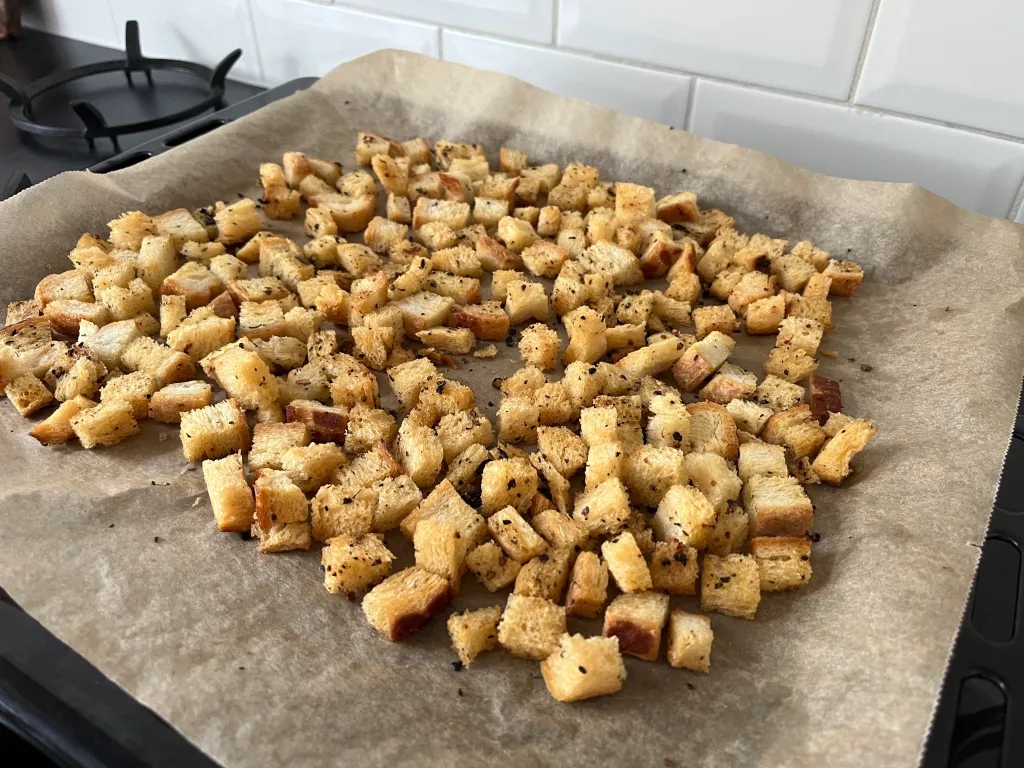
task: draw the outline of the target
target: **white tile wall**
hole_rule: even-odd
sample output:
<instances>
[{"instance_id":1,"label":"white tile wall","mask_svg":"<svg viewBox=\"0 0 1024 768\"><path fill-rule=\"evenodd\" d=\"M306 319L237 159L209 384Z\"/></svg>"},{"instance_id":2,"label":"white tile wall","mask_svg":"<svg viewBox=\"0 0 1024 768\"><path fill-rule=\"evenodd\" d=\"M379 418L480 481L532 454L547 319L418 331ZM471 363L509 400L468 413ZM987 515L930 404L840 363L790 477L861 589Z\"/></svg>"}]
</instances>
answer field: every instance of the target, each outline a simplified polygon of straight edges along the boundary
<instances>
[{"instance_id":1,"label":"white tile wall","mask_svg":"<svg viewBox=\"0 0 1024 768\"><path fill-rule=\"evenodd\" d=\"M125 19L139 19L144 51L152 55L182 56L213 64L237 46L245 53L233 72L242 79L272 85L300 76L319 75L347 60L383 48L402 48L507 73L561 94L592 100L622 111L766 151L812 169L843 176L919 183L966 207L1024 222L1024 43L1024 2L997 0L787 0L781 3L756 0L279 0L24 0L26 25L121 48Z\"/></svg>"},{"instance_id":2,"label":"white tile wall","mask_svg":"<svg viewBox=\"0 0 1024 768\"><path fill-rule=\"evenodd\" d=\"M123 34L126 21L135 19L139 22L142 50L145 55L153 57L182 58L214 67L235 48L242 48L243 55L231 70L231 77L248 82L261 82L263 78L260 68L247 0L221 0L215 3L204 0L109 0L114 22L118 30Z\"/></svg>"},{"instance_id":3,"label":"white tile wall","mask_svg":"<svg viewBox=\"0 0 1024 768\"><path fill-rule=\"evenodd\" d=\"M56 34L102 45L124 48L124 31L116 29L110 9L105 2L92 2L88 0L27 0L22 7L23 25L33 28L45 29Z\"/></svg>"},{"instance_id":4,"label":"white tile wall","mask_svg":"<svg viewBox=\"0 0 1024 768\"><path fill-rule=\"evenodd\" d=\"M832 175L852 178L915 182L967 208L1003 217L1009 215L1011 202L1024 177L1024 145L894 116L851 110L845 107L718 83L699 82L696 90L690 130L699 135L758 149L805 167Z\"/></svg>"},{"instance_id":5,"label":"white tile wall","mask_svg":"<svg viewBox=\"0 0 1024 768\"><path fill-rule=\"evenodd\" d=\"M624 112L678 127L684 124L692 78L569 54L554 50L445 30L443 37L444 58L451 61L506 73L559 94L601 103Z\"/></svg>"},{"instance_id":6,"label":"white tile wall","mask_svg":"<svg viewBox=\"0 0 1024 768\"><path fill-rule=\"evenodd\" d=\"M397 48L437 56L439 51L439 29L435 26L378 16L344 8L294 0L250 0L264 76L268 82L275 83L304 76L320 76L339 64L382 48Z\"/></svg>"},{"instance_id":7,"label":"white tile wall","mask_svg":"<svg viewBox=\"0 0 1024 768\"><path fill-rule=\"evenodd\" d=\"M1024 138L1024 4L1016 0L971 0L970 4L952 0L882 0L855 101Z\"/></svg>"},{"instance_id":8,"label":"white tile wall","mask_svg":"<svg viewBox=\"0 0 1024 768\"><path fill-rule=\"evenodd\" d=\"M590 0L561 0L559 44L665 67L844 99L849 92L870 11L872 0L787 0L783 5L763 0Z\"/></svg>"},{"instance_id":9,"label":"white tile wall","mask_svg":"<svg viewBox=\"0 0 1024 768\"><path fill-rule=\"evenodd\" d=\"M414 19L477 32L491 33L535 42L552 43L555 0L341 0L344 4L379 13L392 13Z\"/></svg>"}]
</instances>

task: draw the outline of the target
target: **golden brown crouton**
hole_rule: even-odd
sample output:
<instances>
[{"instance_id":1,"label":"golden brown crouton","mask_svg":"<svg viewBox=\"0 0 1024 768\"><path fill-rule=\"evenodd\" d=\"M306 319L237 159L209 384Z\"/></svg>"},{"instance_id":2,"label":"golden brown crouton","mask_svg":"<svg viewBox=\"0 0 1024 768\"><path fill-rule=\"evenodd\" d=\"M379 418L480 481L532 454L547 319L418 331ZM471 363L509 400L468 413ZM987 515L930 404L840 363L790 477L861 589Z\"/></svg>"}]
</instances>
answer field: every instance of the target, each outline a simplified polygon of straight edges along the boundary
<instances>
[{"instance_id":1,"label":"golden brown crouton","mask_svg":"<svg viewBox=\"0 0 1024 768\"><path fill-rule=\"evenodd\" d=\"M515 582L514 594L542 598L556 603L560 602L569 576L571 552L565 549L556 549L549 552L543 552L530 560L521 568Z\"/></svg>"},{"instance_id":2,"label":"golden brown crouton","mask_svg":"<svg viewBox=\"0 0 1024 768\"><path fill-rule=\"evenodd\" d=\"M205 458L217 459L237 451L247 451L250 446L250 433L244 412L233 398L211 405L181 414L181 438L184 456L189 462Z\"/></svg>"},{"instance_id":3,"label":"golden brown crouton","mask_svg":"<svg viewBox=\"0 0 1024 768\"><path fill-rule=\"evenodd\" d=\"M670 665L676 668L683 668L701 672L708 672L710 667L710 658L713 635L710 619L704 616L674 609L669 618L667 656Z\"/></svg>"},{"instance_id":4,"label":"golden brown crouton","mask_svg":"<svg viewBox=\"0 0 1024 768\"><path fill-rule=\"evenodd\" d=\"M98 405L93 401L81 395L64 402L49 416L34 427L28 434L44 445L53 445L62 444L76 436L72 428L72 420L83 411Z\"/></svg>"},{"instance_id":5,"label":"golden brown crouton","mask_svg":"<svg viewBox=\"0 0 1024 768\"><path fill-rule=\"evenodd\" d=\"M627 531L603 543L601 547L601 553L607 563L610 572L620 590L624 592L638 592L651 589L652 583L649 568L633 534Z\"/></svg>"},{"instance_id":6,"label":"golden brown crouton","mask_svg":"<svg viewBox=\"0 0 1024 768\"><path fill-rule=\"evenodd\" d=\"M818 367L818 362L802 348L782 345L772 349L764 365L765 374L772 375L791 383L795 383L811 376Z\"/></svg>"},{"instance_id":7,"label":"golden brown crouton","mask_svg":"<svg viewBox=\"0 0 1024 768\"><path fill-rule=\"evenodd\" d=\"M730 412L724 407L716 403L700 402L686 406L690 416L690 430L687 437L686 448L689 452L709 452L716 453L730 461L735 461L738 456L738 439L736 425Z\"/></svg>"},{"instance_id":8,"label":"golden brown crouton","mask_svg":"<svg viewBox=\"0 0 1024 768\"><path fill-rule=\"evenodd\" d=\"M484 587L490 592L494 592L505 587L514 582L521 568L520 563L506 555L495 542L490 541L475 547L467 557L467 565Z\"/></svg>"},{"instance_id":9,"label":"golden brown crouton","mask_svg":"<svg viewBox=\"0 0 1024 768\"><path fill-rule=\"evenodd\" d=\"M811 414L809 405L801 404L775 414L767 421L760 437L766 442L785 446L789 451L790 457L796 460L814 455L824 442L825 436L817 421Z\"/></svg>"},{"instance_id":10,"label":"golden brown crouton","mask_svg":"<svg viewBox=\"0 0 1024 768\"><path fill-rule=\"evenodd\" d=\"M524 658L538 660L545 659L557 649L559 637L565 632L566 624L565 608L544 599L513 594L508 599L501 621L498 626L498 640L503 647L514 655Z\"/></svg>"},{"instance_id":11,"label":"golden brown crouton","mask_svg":"<svg viewBox=\"0 0 1024 768\"><path fill-rule=\"evenodd\" d=\"M757 376L737 366L727 362L723 364L719 370L698 393L701 397L712 402L725 405L734 400L742 400L752 395L757 387Z\"/></svg>"},{"instance_id":12,"label":"golden brown crouton","mask_svg":"<svg viewBox=\"0 0 1024 768\"><path fill-rule=\"evenodd\" d=\"M697 340L703 339L714 330L730 336L735 332L738 326L738 321L732 309L727 305L717 305L699 307L695 308L692 313Z\"/></svg>"},{"instance_id":13,"label":"golden brown crouton","mask_svg":"<svg viewBox=\"0 0 1024 768\"><path fill-rule=\"evenodd\" d=\"M698 488L687 485L676 485L669 489L658 506L657 511L651 521L651 526L656 536L662 540L674 539L697 549L705 548L708 534L714 525L716 517L715 508Z\"/></svg>"},{"instance_id":14,"label":"golden brown crouton","mask_svg":"<svg viewBox=\"0 0 1024 768\"><path fill-rule=\"evenodd\" d=\"M804 587L810 582L812 572L810 560L811 552L811 540L806 537L760 537L751 540L749 546L750 553L758 565L761 592L775 592Z\"/></svg>"},{"instance_id":15,"label":"golden brown crouton","mask_svg":"<svg viewBox=\"0 0 1024 768\"><path fill-rule=\"evenodd\" d=\"M576 498L573 514L574 519L583 524L590 534L615 534L623 528L629 516L629 499L624 485L619 478L615 477L602 482Z\"/></svg>"},{"instance_id":16,"label":"golden brown crouton","mask_svg":"<svg viewBox=\"0 0 1024 768\"><path fill-rule=\"evenodd\" d=\"M41 381L28 372L16 378L6 385L6 394L8 398L23 417L28 417L46 405L53 401L53 395Z\"/></svg>"},{"instance_id":17,"label":"golden brown crouton","mask_svg":"<svg viewBox=\"0 0 1024 768\"><path fill-rule=\"evenodd\" d=\"M563 634L557 646L541 664L541 672L549 692L556 700L564 702L578 701L617 692L626 679L626 672L616 639Z\"/></svg>"},{"instance_id":18,"label":"golden brown crouton","mask_svg":"<svg viewBox=\"0 0 1024 768\"><path fill-rule=\"evenodd\" d=\"M502 610L498 605L460 613L454 613L449 617L447 626L452 645L462 664L468 667L479 654L486 651L494 650L498 647L497 627L502 615Z\"/></svg>"},{"instance_id":19,"label":"golden brown crouton","mask_svg":"<svg viewBox=\"0 0 1024 768\"><path fill-rule=\"evenodd\" d=\"M391 575L367 594L362 603L363 611L371 625L389 640L399 640L415 632L437 611L449 603L452 596L451 588L447 580L422 568L413 566Z\"/></svg>"},{"instance_id":20,"label":"golden brown crouton","mask_svg":"<svg viewBox=\"0 0 1024 768\"><path fill-rule=\"evenodd\" d=\"M617 638L620 652L630 654L649 661L657 660L660 649L662 631L668 619L669 611L669 596L658 592L649 591L618 595L605 610L603 630L603 636Z\"/></svg>"},{"instance_id":21,"label":"golden brown crouton","mask_svg":"<svg viewBox=\"0 0 1024 768\"><path fill-rule=\"evenodd\" d=\"M783 477L756 475L745 482L743 492L743 503L749 517L749 534L751 538L763 536L806 536L813 526L813 506L799 482L793 477Z\"/></svg>"},{"instance_id":22,"label":"golden brown crouton","mask_svg":"<svg viewBox=\"0 0 1024 768\"><path fill-rule=\"evenodd\" d=\"M711 331L708 336L687 348L672 367L673 376L683 389L690 392L696 391L702 382L719 368L728 358L735 347L735 341L730 337L718 331Z\"/></svg>"},{"instance_id":23,"label":"golden brown crouton","mask_svg":"<svg viewBox=\"0 0 1024 768\"><path fill-rule=\"evenodd\" d=\"M785 447L763 442L752 442L740 446L738 465L738 473L741 480L746 483L754 475L772 475L780 477L784 477L789 474L786 463Z\"/></svg>"},{"instance_id":24,"label":"golden brown crouton","mask_svg":"<svg viewBox=\"0 0 1024 768\"><path fill-rule=\"evenodd\" d=\"M732 554L722 557L708 553L704 558L701 583L701 610L714 611L739 618L754 619L760 599L760 581L758 565L751 555Z\"/></svg>"},{"instance_id":25,"label":"golden brown crouton","mask_svg":"<svg viewBox=\"0 0 1024 768\"><path fill-rule=\"evenodd\" d=\"M114 399L96 406L84 409L71 419L71 428L84 448L89 449L102 445L108 446L114 445L139 432L139 427L133 415L131 405L120 399Z\"/></svg>"},{"instance_id":26,"label":"golden brown crouton","mask_svg":"<svg viewBox=\"0 0 1024 768\"><path fill-rule=\"evenodd\" d=\"M329 539L323 549L321 558L325 588L333 594L351 594L360 592L382 581L390 571L394 557L377 535L365 535L357 537L343 535Z\"/></svg>"},{"instance_id":27,"label":"golden brown crouton","mask_svg":"<svg viewBox=\"0 0 1024 768\"><path fill-rule=\"evenodd\" d=\"M839 485L851 472L850 464L854 456L863 449L876 432L875 426L870 422L858 419L850 422L841 427L834 437L825 444L812 463L812 470L821 479L833 485Z\"/></svg>"},{"instance_id":28,"label":"golden brown crouton","mask_svg":"<svg viewBox=\"0 0 1024 768\"><path fill-rule=\"evenodd\" d=\"M492 535L508 556L520 563L525 563L543 552L547 549L547 544L521 516L514 507L509 506L500 510L488 518L487 525Z\"/></svg>"}]
</instances>

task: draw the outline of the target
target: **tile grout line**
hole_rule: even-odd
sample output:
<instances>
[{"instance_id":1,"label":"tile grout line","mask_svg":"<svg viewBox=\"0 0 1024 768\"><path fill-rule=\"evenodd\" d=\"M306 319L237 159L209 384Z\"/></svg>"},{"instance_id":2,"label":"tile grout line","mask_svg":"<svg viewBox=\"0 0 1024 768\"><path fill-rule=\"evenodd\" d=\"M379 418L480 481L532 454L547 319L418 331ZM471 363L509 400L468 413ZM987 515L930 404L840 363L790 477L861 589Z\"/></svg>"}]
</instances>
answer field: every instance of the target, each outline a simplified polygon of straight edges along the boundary
<instances>
[{"instance_id":1,"label":"tile grout line","mask_svg":"<svg viewBox=\"0 0 1024 768\"><path fill-rule=\"evenodd\" d=\"M253 0L245 0L247 27L252 37L258 74L260 81L263 86L269 87L265 69L263 64L261 51L258 36L256 32L253 8L252 6Z\"/></svg>"},{"instance_id":2,"label":"tile grout line","mask_svg":"<svg viewBox=\"0 0 1024 768\"><path fill-rule=\"evenodd\" d=\"M444 26L438 25L437 31L438 45L438 58L441 60L445 60L444 49Z\"/></svg>"},{"instance_id":3,"label":"tile grout line","mask_svg":"<svg viewBox=\"0 0 1024 768\"><path fill-rule=\"evenodd\" d=\"M560 4L561 0L552 0L553 17L552 22L552 36L551 45L557 47L558 43L558 38L560 19Z\"/></svg>"},{"instance_id":4,"label":"tile grout line","mask_svg":"<svg viewBox=\"0 0 1024 768\"><path fill-rule=\"evenodd\" d=\"M695 104L696 93L698 77L694 76L690 84L687 105L684 116L683 126L683 130L690 132L690 127Z\"/></svg>"},{"instance_id":5,"label":"tile grout line","mask_svg":"<svg viewBox=\"0 0 1024 768\"><path fill-rule=\"evenodd\" d=\"M867 55L871 39L873 35L881 3L881 0L873 0L872 7L866 27L864 37L848 95L847 103L853 104L859 82L861 78Z\"/></svg>"}]
</instances>

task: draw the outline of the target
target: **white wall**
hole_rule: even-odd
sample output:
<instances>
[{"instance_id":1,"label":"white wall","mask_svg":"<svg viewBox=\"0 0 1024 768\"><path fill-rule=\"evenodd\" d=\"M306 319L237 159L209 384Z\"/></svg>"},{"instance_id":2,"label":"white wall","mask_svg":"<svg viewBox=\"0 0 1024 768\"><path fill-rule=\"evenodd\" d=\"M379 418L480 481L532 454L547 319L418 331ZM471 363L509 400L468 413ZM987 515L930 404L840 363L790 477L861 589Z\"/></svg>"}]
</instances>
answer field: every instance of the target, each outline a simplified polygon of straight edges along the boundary
<instances>
[{"instance_id":1,"label":"white wall","mask_svg":"<svg viewBox=\"0 0 1024 768\"><path fill-rule=\"evenodd\" d=\"M1024 67L1024 2L977 0L967 4L953 0L628 0L195 0L26 0L27 25L119 48L126 19L139 20L144 52L150 55L184 57L212 64L237 46L245 52L233 76L268 86L299 76L320 75L341 62L383 47L403 48L514 75L553 91L587 99L703 135L760 149L811 169L854 178L916 182L968 208L1024 222L1024 89L1020 85Z\"/></svg>"}]
</instances>

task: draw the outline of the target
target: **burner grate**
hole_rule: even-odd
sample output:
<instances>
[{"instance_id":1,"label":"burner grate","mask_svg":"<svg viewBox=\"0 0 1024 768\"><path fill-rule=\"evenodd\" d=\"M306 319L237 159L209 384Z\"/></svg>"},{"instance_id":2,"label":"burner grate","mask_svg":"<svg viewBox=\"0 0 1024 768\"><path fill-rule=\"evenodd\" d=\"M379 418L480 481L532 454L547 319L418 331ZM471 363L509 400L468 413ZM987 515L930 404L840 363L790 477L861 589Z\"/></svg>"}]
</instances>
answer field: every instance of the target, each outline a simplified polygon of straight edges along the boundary
<instances>
[{"instance_id":1,"label":"burner grate","mask_svg":"<svg viewBox=\"0 0 1024 768\"><path fill-rule=\"evenodd\" d=\"M10 98L9 111L12 122L19 130L38 136L53 138L85 139L90 149L94 149L96 139L105 138L111 141L115 151L120 151L119 137L126 134L152 130L194 117L209 109L223 109L225 81L230 70L243 53L240 49L233 50L214 69L188 61L147 58L142 54L137 20L126 22L126 51L123 59L89 64L53 73L24 88L14 81L0 74L0 90ZM36 122L31 103L43 94L79 79L106 73L123 72L130 88L135 88L133 73L143 73L149 87L153 87L153 70L184 73L206 83L209 93L196 103L175 113L151 119L117 125L109 124L99 109L87 100L72 101L70 105L81 125L73 127L56 126Z\"/></svg>"}]
</instances>

